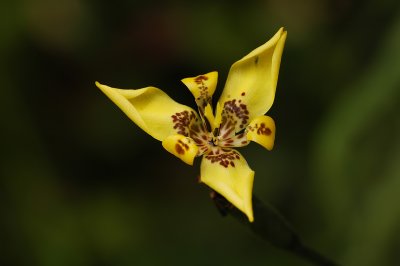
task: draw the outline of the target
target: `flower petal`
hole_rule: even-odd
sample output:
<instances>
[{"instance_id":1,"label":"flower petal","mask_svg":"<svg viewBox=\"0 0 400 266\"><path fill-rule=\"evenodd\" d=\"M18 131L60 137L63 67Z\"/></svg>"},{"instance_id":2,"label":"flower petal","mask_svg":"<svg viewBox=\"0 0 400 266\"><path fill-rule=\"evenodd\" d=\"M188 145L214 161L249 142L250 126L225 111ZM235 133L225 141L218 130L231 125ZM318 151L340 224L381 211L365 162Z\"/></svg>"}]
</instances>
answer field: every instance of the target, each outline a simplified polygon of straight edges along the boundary
<instances>
[{"instance_id":1,"label":"flower petal","mask_svg":"<svg viewBox=\"0 0 400 266\"><path fill-rule=\"evenodd\" d=\"M264 147L269 150L273 150L272 149L274 145L275 135L276 130L274 121L271 117L267 116L261 116L254 119L253 119L246 129L247 135L247 140L256 142Z\"/></svg>"},{"instance_id":2,"label":"flower petal","mask_svg":"<svg viewBox=\"0 0 400 266\"><path fill-rule=\"evenodd\" d=\"M236 207L244 213L246 214L250 222L254 221L252 205L252 192L254 176L254 172L249 167L247 163L241 154L235 150L231 149L218 149L203 156L201 167L201 174L200 181L204 183L223 196Z\"/></svg>"},{"instance_id":3,"label":"flower petal","mask_svg":"<svg viewBox=\"0 0 400 266\"><path fill-rule=\"evenodd\" d=\"M239 131L244 127L255 117L265 114L270 108L274 100L279 71L280 63L284 45L287 33L281 28L269 41L254 50L240 60L234 63L231 67L224 89L219 100L224 108L229 108L234 111L233 113L237 121L235 128L235 132Z\"/></svg>"},{"instance_id":4,"label":"flower petal","mask_svg":"<svg viewBox=\"0 0 400 266\"><path fill-rule=\"evenodd\" d=\"M174 155L179 158L186 163L190 165L193 165L193 161L197 154L199 149L195 143L191 138L178 134L174 135L169 136L162 141L162 145L166 150Z\"/></svg>"},{"instance_id":5,"label":"flower petal","mask_svg":"<svg viewBox=\"0 0 400 266\"><path fill-rule=\"evenodd\" d=\"M189 89L195 98L195 99L200 111L203 112L207 104L211 104L211 99L214 92L216 88L218 77L218 73L216 71L194 77L182 79L182 81Z\"/></svg>"},{"instance_id":6,"label":"flower petal","mask_svg":"<svg viewBox=\"0 0 400 266\"><path fill-rule=\"evenodd\" d=\"M189 127L196 123L201 124L201 121L195 111L189 107L178 103L173 100L165 93L159 89L154 87L150 87L134 90L124 90L110 87L96 82L96 86L104 92L130 119L151 136L161 141L171 135L178 134L189 136L190 132Z\"/></svg>"}]
</instances>

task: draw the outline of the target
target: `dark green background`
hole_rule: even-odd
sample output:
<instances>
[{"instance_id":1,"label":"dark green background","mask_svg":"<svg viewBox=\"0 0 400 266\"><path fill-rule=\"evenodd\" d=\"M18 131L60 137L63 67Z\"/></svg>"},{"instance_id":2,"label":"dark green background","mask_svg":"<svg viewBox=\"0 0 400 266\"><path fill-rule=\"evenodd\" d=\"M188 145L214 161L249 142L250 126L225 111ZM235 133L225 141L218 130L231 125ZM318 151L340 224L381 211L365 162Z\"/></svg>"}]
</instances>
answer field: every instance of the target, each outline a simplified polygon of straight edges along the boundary
<instances>
[{"instance_id":1,"label":"dark green background","mask_svg":"<svg viewBox=\"0 0 400 266\"><path fill-rule=\"evenodd\" d=\"M399 265L400 232L400 2L396 0L373 1L329 0L283 1L178 1L155 3L150 1L38 0L15 1L7 0L0 3L0 110L1 116L0 147L0 265L7 265L261 265L310 265L291 255L271 247L232 218L222 218L209 199L207 188L195 182L199 172L199 159L192 168L164 151L160 143L144 133L93 85L95 80L120 88L138 88L152 85L161 88L177 101L194 106L193 98L179 79L216 70L220 73L219 95L231 64L267 40L283 25L288 32L275 102L269 113L277 123L276 146L271 153L254 144L240 150L256 173L254 192L258 197L275 205L288 219L308 244L345 265L365 266Z\"/></svg>"}]
</instances>

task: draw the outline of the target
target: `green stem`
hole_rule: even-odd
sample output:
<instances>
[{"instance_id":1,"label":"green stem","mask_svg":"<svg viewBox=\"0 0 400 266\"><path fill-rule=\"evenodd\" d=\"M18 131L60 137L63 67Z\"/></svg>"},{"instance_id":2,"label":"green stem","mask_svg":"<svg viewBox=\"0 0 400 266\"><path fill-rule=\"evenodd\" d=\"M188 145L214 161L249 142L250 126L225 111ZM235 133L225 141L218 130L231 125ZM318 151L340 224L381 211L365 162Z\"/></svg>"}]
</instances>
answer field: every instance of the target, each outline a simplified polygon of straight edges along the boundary
<instances>
[{"instance_id":1,"label":"green stem","mask_svg":"<svg viewBox=\"0 0 400 266\"><path fill-rule=\"evenodd\" d=\"M245 215L219 194L215 192L212 193L212 198L221 214L225 215L229 214L238 220L243 224L249 226L253 232L276 247L286 250L316 265L323 266L337 266L340 265L327 258L316 251L302 244L299 236L295 232L283 216L272 206L264 203L254 196L253 197L253 210L255 219L253 223L250 223Z\"/></svg>"}]
</instances>

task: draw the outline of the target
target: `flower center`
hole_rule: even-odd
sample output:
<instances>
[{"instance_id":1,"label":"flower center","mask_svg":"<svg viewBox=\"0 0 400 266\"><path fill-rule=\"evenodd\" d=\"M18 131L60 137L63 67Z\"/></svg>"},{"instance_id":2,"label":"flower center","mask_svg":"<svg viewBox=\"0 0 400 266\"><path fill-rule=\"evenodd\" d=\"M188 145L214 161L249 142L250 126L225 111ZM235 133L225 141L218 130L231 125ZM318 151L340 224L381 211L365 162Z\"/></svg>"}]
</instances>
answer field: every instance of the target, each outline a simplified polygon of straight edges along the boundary
<instances>
[{"instance_id":1,"label":"flower center","mask_svg":"<svg viewBox=\"0 0 400 266\"><path fill-rule=\"evenodd\" d=\"M214 147L218 146L218 138L216 137L211 137L211 141L209 141L209 145L212 147Z\"/></svg>"},{"instance_id":2,"label":"flower center","mask_svg":"<svg viewBox=\"0 0 400 266\"><path fill-rule=\"evenodd\" d=\"M225 109L221 111L221 106L217 103L217 109L216 116L214 116L210 103L205 108L203 113L199 107L200 116L198 116L192 111L185 111L172 115L172 119L174 123L174 127L177 131L177 133L193 139L199 148L198 155L212 152L216 153L217 148L219 150L232 147L239 147L247 145L248 143L244 129L237 133L235 133L235 127L237 123L236 117L241 117L242 123L243 125L247 120L248 116L244 113L242 115L241 109L237 108L232 111L232 104L229 102Z\"/></svg>"}]
</instances>

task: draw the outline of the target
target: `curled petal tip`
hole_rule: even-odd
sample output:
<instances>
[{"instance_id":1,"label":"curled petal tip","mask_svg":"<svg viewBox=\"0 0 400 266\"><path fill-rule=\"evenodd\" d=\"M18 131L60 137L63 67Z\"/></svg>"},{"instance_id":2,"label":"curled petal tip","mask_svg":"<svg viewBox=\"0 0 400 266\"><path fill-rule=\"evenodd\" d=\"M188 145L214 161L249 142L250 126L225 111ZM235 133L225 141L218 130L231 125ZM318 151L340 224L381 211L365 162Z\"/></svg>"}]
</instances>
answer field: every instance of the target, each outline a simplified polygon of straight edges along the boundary
<instances>
[{"instance_id":1,"label":"curled petal tip","mask_svg":"<svg viewBox=\"0 0 400 266\"><path fill-rule=\"evenodd\" d=\"M272 150L274 145L276 128L274 120L268 116L261 116L252 120L246 129L247 133L246 137L248 140L253 141L261 145L270 151Z\"/></svg>"},{"instance_id":2,"label":"curled petal tip","mask_svg":"<svg viewBox=\"0 0 400 266\"><path fill-rule=\"evenodd\" d=\"M95 81L96 88L97 87L101 89L101 87L105 86L104 85L97 81Z\"/></svg>"}]
</instances>

